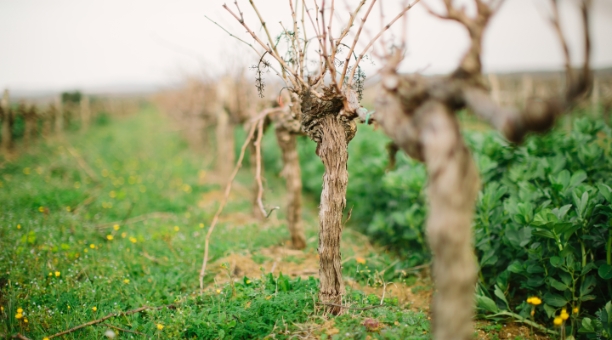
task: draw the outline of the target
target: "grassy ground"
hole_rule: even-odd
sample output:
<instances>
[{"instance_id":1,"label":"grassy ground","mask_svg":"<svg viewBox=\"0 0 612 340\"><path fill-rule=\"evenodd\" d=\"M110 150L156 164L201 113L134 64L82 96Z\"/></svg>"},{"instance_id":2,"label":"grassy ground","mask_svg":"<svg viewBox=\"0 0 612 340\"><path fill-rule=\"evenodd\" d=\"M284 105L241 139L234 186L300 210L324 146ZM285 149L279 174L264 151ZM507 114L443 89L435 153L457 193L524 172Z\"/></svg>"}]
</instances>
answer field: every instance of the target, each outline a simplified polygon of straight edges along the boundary
<instances>
[{"instance_id":1,"label":"grassy ground","mask_svg":"<svg viewBox=\"0 0 612 340\"><path fill-rule=\"evenodd\" d=\"M176 131L172 131L167 120L150 107L133 116L94 127L86 134L77 133L42 143L11 161L0 162L0 338L19 333L30 339L40 339L108 315L115 314L102 322L62 335L62 339L97 339L113 333L120 338L166 338L248 339L252 338L391 339L429 339L428 304L432 289L425 273L407 273L401 281L385 282L385 272L397 261L393 256L371 246L365 237L348 229L343 236L344 277L347 281L346 305L353 306L344 315L334 318L324 316L317 302L316 210L313 206L305 209L308 248L304 251L293 251L286 247L288 236L282 211L261 223L250 217L249 189L253 183L247 170L240 174L229 204L212 238L211 256L204 294L199 294L198 278L207 226L222 197L222 183L211 170L209 157L189 150ZM479 338L513 338L526 330L486 324L480 326ZM282 205L282 183L273 174L268 176L268 203ZM151 307L141 311L129 312L144 306Z\"/></svg>"}]
</instances>

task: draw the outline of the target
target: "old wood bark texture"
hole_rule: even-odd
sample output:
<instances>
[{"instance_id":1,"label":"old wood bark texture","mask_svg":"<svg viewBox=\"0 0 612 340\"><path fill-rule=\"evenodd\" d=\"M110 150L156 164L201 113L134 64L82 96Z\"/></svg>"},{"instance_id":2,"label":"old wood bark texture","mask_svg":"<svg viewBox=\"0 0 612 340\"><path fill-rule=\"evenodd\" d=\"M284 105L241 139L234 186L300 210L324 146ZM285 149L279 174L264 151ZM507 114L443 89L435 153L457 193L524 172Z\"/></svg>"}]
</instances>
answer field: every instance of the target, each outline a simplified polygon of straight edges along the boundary
<instances>
[{"instance_id":1,"label":"old wood bark texture","mask_svg":"<svg viewBox=\"0 0 612 340\"><path fill-rule=\"evenodd\" d=\"M277 141L282 153L283 167L281 175L285 180L287 193L286 199L287 209L286 207L287 223L291 238L291 244L294 249L304 249L306 245L304 230L301 217L302 212L301 205L301 196L302 188L301 171L297 149L297 140L296 135L281 127L275 129Z\"/></svg>"},{"instance_id":2,"label":"old wood bark texture","mask_svg":"<svg viewBox=\"0 0 612 340\"><path fill-rule=\"evenodd\" d=\"M301 201L302 187L301 170L297 148L297 135L303 135L300 124L301 110L300 99L296 94L292 94L289 100L290 104L278 109L275 114L270 116L274 123L277 142L280 148L283 162L283 168L280 175L285 179L286 189L286 213L287 223L290 234L292 248L300 250L306 248L306 242L302 220L302 214Z\"/></svg>"},{"instance_id":3,"label":"old wood bark texture","mask_svg":"<svg viewBox=\"0 0 612 340\"><path fill-rule=\"evenodd\" d=\"M348 154L348 143L354 136L356 132L356 126L352 116L344 114L344 104L341 97L333 95L331 91L326 91L326 98L320 99L306 93L301 96L302 110L302 126L306 134L317 143L316 153L322 161L324 165L323 185L319 210L319 240L318 251L320 258L320 285L319 300L326 305L326 311L333 314L341 314L342 308L331 304L340 305L345 290L342 275L340 244L343 211L346 206L346 193L348 182L348 172L347 168Z\"/></svg>"},{"instance_id":4,"label":"old wood bark texture","mask_svg":"<svg viewBox=\"0 0 612 340\"><path fill-rule=\"evenodd\" d=\"M473 315L474 293L477 275L477 268L473 251L471 230L472 218L479 186L478 173L474 163L462 139L457 120L447 107L437 102L428 102L421 108L427 115L424 120L421 132L420 140L423 146L423 154L428 173L428 194L430 209L426 227L428 241L434 257L433 274L436 290L432 306L432 328L436 339L469 339L473 337L472 323Z\"/></svg>"},{"instance_id":5,"label":"old wood bark texture","mask_svg":"<svg viewBox=\"0 0 612 340\"><path fill-rule=\"evenodd\" d=\"M388 135L407 153L413 157L424 162L427 168L429 181L428 194L430 208L427 224L427 237L434 259L433 277L436 291L432 305L432 322L434 337L438 339L472 339L472 319L474 314L473 297L475 287L477 271L471 240L471 229L472 217L479 185L477 170L463 141L459 129L459 125L448 105L435 100L420 101L418 105L409 101L415 100L384 91L377 103L377 120ZM405 93L401 87L397 93Z\"/></svg>"},{"instance_id":6,"label":"old wood bark texture","mask_svg":"<svg viewBox=\"0 0 612 340\"><path fill-rule=\"evenodd\" d=\"M13 147L12 130L14 119L12 110L10 108L9 98L9 94L8 90L5 90L0 105L0 119L2 119L2 131L1 129L2 137L2 149L7 153L11 151Z\"/></svg>"},{"instance_id":7,"label":"old wood bark texture","mask_svg":"<svg viewBox=\"0 0 612 340\"><path fill-rule=\"evenodd\" d=\"M341 298L345 291L342 276L342 271L340 245L343 212L346 205L346 193L348 182L348 172L347 168L348 154L348 144L343 125L336 116L329 115L324 117L320 123L321 135L321 141L318 146L318 155L324 164L323 187L319 210L319 241L318 250L320 258L320 267L319 271L321 284L319 297L323 303L341 304ZM338 314L342 311L334 306L329 308L329 313Z\"/></svg>"}]
</instances>

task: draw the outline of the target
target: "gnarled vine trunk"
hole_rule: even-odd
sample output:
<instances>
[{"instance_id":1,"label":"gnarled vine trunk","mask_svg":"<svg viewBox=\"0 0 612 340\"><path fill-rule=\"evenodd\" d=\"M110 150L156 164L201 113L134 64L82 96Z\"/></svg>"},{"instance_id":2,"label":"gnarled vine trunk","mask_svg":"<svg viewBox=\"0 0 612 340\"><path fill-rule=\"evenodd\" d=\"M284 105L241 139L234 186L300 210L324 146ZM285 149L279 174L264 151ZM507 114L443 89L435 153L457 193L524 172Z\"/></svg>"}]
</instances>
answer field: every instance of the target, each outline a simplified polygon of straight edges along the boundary
<instances>
[{"instance_id":1,"label":"gnarled vine trunk","mask_svg":"<svg viewBox=\"0 0 612 340\"><path fill-rule=\"evenodd\" d=\"M377 103L377 119L386 133L410 156L424 162L428 173L428 196L430 208L426 227L428 242L433 253L433 276L435 291L432 303L432 328L435 339L448 339L467 340L473 337L472 320L474 316L474 294L477 275L477 268L473 249L471 226L479 185L478 172L460 133L458 122L451 106L453 102L414 94L414 79L407 79L397 83L396 78L386 79L392 86L381 94Z\"/></svg>"},{"instance_id":2,"label":"gnarled vine trunk","mask_svg":"<svg viewBox=\"0 0 612 340\"><path fill-rule=\"evenodd\" d=\"M342 270L340 246L343 210L346 206L346 194L348 182L348 172L347 168L348 154L348 144L356 132L356 125L352 116L345 115L343 97L335 95L329 89L325 89L326 93L325 98L317 98L307 93L303 94L301 98L302 108L302 126L309 137L317 143L316 153L323 162L325 170L323 177L323 185L319 210L319 242L318 251L320 258L320 267L319 271L320 283L319 300L326 305L326 311L333 314L339 314L343 311L339 306L345 291L342 276ZM357 98L353 93L349 93L346 97Z\"/></svg>"},{"instance_id":3,"label":"gnarled vine trunk","mask_svg":"<svg viewBox=\"0 0 612 340\"><path fill-rule=\"evenodd\" d=\"M479 186L478 172L459 131L459 125L456 119L446 106L433 102L422 107L429 111L421 132L421 141L429 179L428 194L430 208L427 224L427 238L434 257L433 273L436 289L432 306L433 317L432 322L433 333L436 339L473 339L474 295L477 273L476 259L473 251L471 225Z\"/></svg>"},{"instance_id":4,"label":"gnarled vine trunk","mask_svg":"<svg viewBox=\"0 0 612 340\"><path fill-rule=\"evenodd\" d=\"M287 206L286 213L287 223L290 234L292 247L295 249L305 249L306 243L301 216L302 211L301 206L302 183L301 176L301 171L297 149L297 137L282 127L277 127L275 131L278 144L281 150L284 167L280 175L285 178L287 194L286 199Z\"/></svg>"},{"instance_id":5,"label":"gnarled vine trunk","mask_svg":"<svg viewBox=\"0 0 612 340\"><path fill-rule=\"evenodd\" d=\"M11 150L13 146L12 131L13 121L14 119L12 110L10 109L9 96L8 90L5 90L3 96L2 100L0 104L0 109L2 112L1 119L2 117L2 149L7 153Z\"/></svg>"},{"instance_id":6,"label":"gnarled vine trunk","mask_svg":"<svg viewBox=\"0 0 612 340\"><path fill-rule=\"evenodd\" d=\"M346 205L346 194L348 182L348 172L347 168L348 156L348 141L342 124L336 116L328 115L321 120L321 141L317 148L317 154L321 159L325 167L319 212L319 243L318 250L320 258L320 289L319 296L322 303L341 304L341 298L345 291L342 276L342 270L340 246L343 212ZM329 306L328 311L334 314L341 313L340 307L335 306Z\"/></svg>"}]
</instances>

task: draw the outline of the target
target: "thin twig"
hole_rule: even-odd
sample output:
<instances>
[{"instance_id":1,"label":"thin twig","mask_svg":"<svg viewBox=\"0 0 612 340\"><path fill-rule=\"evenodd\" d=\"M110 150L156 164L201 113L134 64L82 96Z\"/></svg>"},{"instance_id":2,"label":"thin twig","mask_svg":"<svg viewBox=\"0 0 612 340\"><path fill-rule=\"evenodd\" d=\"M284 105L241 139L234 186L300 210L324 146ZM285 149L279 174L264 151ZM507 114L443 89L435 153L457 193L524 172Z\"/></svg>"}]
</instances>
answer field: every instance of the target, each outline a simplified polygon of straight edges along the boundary
<instances>
[{"instance_id":1,"label":"thin twig","mask_svg":"<svg viewBox=\"0 0 612 340\"><path fill-rule=\"evenodd\" d=\"M390 22L384 26L384 30L380 31L366 46L362 52L359 56L348 78L349 84L351 84L353 80L355 72L358 68L359 63L363 57L372 46L383 33L387 30L399 19L409 10L416 4L421 0L415 0L414 2L406 7L394 18Z\"/></svg>"},{"instance_id":2,"label":"thin twig","mask_svg":"<svg viewBox=\"0 0 612 340\"><path fill-rule=\"evenodd\" d=\"M344 66L342 72L340 82L340 86L343 85L346 74L348 68L351 55L354 53L354 50L365 23L373 7L377 0L373 0L371 4L365 14L364 19L363 17L357 32L353 40L353 42L347 54ZM357 67L357 65L354 66Z\"/></svg>"},{"instance_id":3,"label":"thin twig","mask_svg":"<svg viewBox=\"0 0 612 340\"><path fill-rule=\"evenodd\" d=\"M256 153L256 179L258 187L257 200L258 205L262 213L265 218L269 217L273 211L279 209L279 207L274 207L267 213L262 201L263 197L263 188L261 172L261 165L262 161L261 156L261 143L264 133L263 128L265 119L261 118L257 124L257 139L255 143Z\"/></svg>"},{"instance_id":4,"label":"thin twig","mask_svg":"<svg viewBox=\"0 0 612 340\"><path fill-rule=\"evenodd\" d=\"M236 36L230 32L218 23L211 19L205 15L206 20L207 19L220 28L225 32L231 37L234 38L250 47L257 55L259 58L262 54L251 44ZM278 75L280 75L280 73L274 66L270 65L268 66Z\"/></svg>"},{"instance_id":5,"label":"thin twig","mask_svg":"<svg viewBox=\"0 0 612 340\"><path fill-rule=\"evenodd\" d=\"M136 334L144 336L146 336L146 334L136 331L134 331L126 329L121 328L108 323L102 323L108 327L115 329L116 329L123 332Z\"/></svg>"},{"instance_id":6,"label":"thin twig","mask_svg":"<svg viewBox=\"0 0 612 340\"><path fill-rule=\"evenodd\" d=\"M567 84L569 84L573 78L573 71L571 67L571 57L568 45L564 35L563 34L560 24L559 14L557 2L556 0L550 0L552 6L552 10L553 14L550 21L559 40L562 46L564 61L565 71L566 69Z\"/></svg>"},{"instance_id":7,"label":"thin twig","mask_svg":"<svg viewBox=\"0 0 612 340\"><path fill-rule=\"evenodd\" d=\"M153 310L157 310L165 308L176 308L175 304L165 305L166 306L155 307L143 306L136 309L124 312L111 313L101 318L94 320L88 322L80 325L58 333L49 336L46 338L50 339L71 333L77 330L93 325L100 323L111 318L121 316L125 316L138 313L149 309Z\"/></svg>"},{"instance_id":8,"label":"thin twig","mask_svg":"<svg viewBox=\"0 0 612 340\"><path fill-rule=\"evenodd\" d=\"M269 42L272 50L274 51L277 56L280 56L276 47L276 45L273 40L270 34L265 21L263 19L253 0L249 0L250 3L252 8L253 8L257 15L267 36ZM286 80L286 72L285 68L283 68L281 63L282 71L282 78ZM238 4L236 0L235 3L237 8L238 8Z\"/></svg>"},{"instance_id":9,"label":"thin twig","mask_svg":"<svg viewBox=\"0 0 612 340\"><path fill-rule=\"evenodd\" d=\"M11 338L15 339L26 340L30 340L32 339L28 338L25 336L21 334L18 333L11 336Z\"/></svg>"},{"instance_id":10,"label":"thin twig","mask_svg":"<svg viewBox=\"0 0 612 340\"><path fill-rule=\"evenodd\" d=\"M233 12L225 3L222 7L228 11L247 31L255 40L256 42L273 56L281 66L281 68L285 69L292 74L293 77L288 77L294 87L297 88L300 83L305 86L307 85L302 78L298 77L294 70L291 69L286 63L283 58L278 55L273 48L267 45L251 30L242 17Z\"/></svg>"},{"instance_id":11,"label":"thin twig","mask_svg":"<svg viewBox=\"0 0 612 340\"><path fill-rule=\"evenodd\" d=\"M258 56L262 54L251 44L236 36L230 32L222 26L212 19L205 15L206 20L207 19L220 28L227 33L230 37L234 38L250 47Z\"/></svg>"},{"instance_id":12,"label":"thin twig","mask_svg":"<svg viewBox=\"0 0 612 340\"><path fill-rule=\"evenodd\" d=\"M207 262L208 262L209 246L210 237L218 221L220 215L227 203L234 179L242 165L242 163L247 147L251 142L257 125L253 123L243 145L242 146L238 161L230 177L225 190L224 196L214 216L206 236L205 243L205 249L202 267L199 275L200 289L200 293L203 293L204 289L204 279Z\"/></svg>"}]
</instances>

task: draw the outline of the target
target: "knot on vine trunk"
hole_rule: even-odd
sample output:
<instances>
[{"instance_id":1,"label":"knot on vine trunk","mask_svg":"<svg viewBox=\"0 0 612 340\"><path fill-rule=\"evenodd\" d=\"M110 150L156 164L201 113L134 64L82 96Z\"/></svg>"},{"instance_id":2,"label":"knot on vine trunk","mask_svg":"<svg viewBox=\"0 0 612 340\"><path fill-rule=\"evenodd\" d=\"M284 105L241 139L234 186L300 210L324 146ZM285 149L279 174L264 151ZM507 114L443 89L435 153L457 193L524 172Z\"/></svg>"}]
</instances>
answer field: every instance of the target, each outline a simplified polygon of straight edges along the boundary
<instances>
[{"instance_id":1,"label":"knot on vine trunk","mask_svg":"<svg viewBox=\"0 0 612 340\"><path fill-rule=\"evenodd\" d=\"M355 92L349 89L343 94L339 94L333 91L332 88L325 88L323 97L319 98L306 90L301 96L301 106L302 110L301 121L303 131L310 139L317 143L317 153L322 141L322 122L326 117L331 116L337 119L341 124L344 130L347 145L354 137L357 129L354 119L357 117L356 109L360 108L355 96L351 95Z\"/></svg>"}]
</instances>

